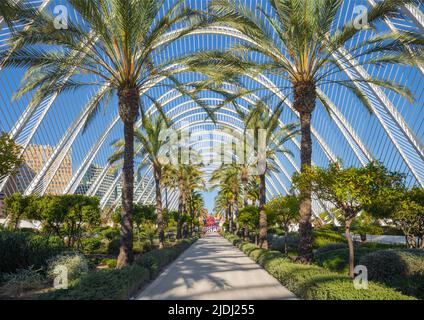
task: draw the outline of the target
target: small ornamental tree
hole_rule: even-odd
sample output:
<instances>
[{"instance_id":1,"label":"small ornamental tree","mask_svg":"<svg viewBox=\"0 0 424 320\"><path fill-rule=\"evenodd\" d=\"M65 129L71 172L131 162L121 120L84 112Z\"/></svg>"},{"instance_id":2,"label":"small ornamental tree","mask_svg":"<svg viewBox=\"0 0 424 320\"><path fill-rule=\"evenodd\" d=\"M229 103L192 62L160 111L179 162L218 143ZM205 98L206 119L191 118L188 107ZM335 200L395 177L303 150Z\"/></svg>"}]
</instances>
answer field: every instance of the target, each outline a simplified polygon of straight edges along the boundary
<instances>
[{"instance_id":1,"label":"small ornamental tree","mask_svg":"<svg viewBox=\"0 0 424 320\"><path fill-rule=\"evenodd\" d=\"M133 211L133 222L135 227L138 231L139 234L142 230L142 225L147 223L152 224L156 222L156 210L154 205L148 205L134 204ZM112 221L117 224L120 222L122 207L117 207L114 212L112 216Z\"/></svg>"},{"instance_id":2,"label":"small ornamental tree","mask_svg":"<svg viewBox=\"0 0 424 320\"><path fill-rule=\"evenodd\" d=\"M362 210L366 210L372 213L373 199L379 199L385 194L390 194L392 190L402 188L402 178L399 174L390 172L381 164L377 162L371 162L365 167L358 168L354 167L346 168L342 168L341 164L335 163L330 164L328 168L310 167L306 168L302 174L296 174L293 178L293 183L295 187L301 190L306 185L310 185L316 197L331 204L340 211L345 230L349 248L349 276L354 277L354 248L351 233L351 226L354 220Z\"/></svg>"},{"instance_id":3,"label":"small ornamental tree","mask_svg":"<svg viewBox=\"0 0 424 320\"><path fill-rule=\"evenodd\" d=\"M16 193L8 197L4 201L4 210L8 219L8 227L16 231L18 228L21 220L26 218L31 219L35 217L36 206L34 206L36 197L32 196L24 196L20 193Z\"/></svg>"},{"instance_id":4,"label":"small ornamental tree","mask_svg":"<svg viewBox=\"0 0 424 320\"><path fill-rule=\"evenodd\" d=\"M45 232L57 235L68 247L72 247L79 245L79 241L82 236L84 231L88 231L91 227L100 225L100 218L99 199L95 197L89 197L81 195L60 195L62 196L47 195L37 199L37 203L38 219L42 221L43 231Z\"/></svg>"},{"instance_id":5,"label":"small ornamental tree","mask_svg":"<svg viewBox=\"0 0 424 320\"><path fill-rule=\"evenodd\" d=\"M403 195L399 200L395 208L394 214L392 218L394 222L403 232L406 238L408 247L416 247L424 249L424 189L415 187L410 190L405 191ZM418 241L415 241L417 237Z\"/></svg>"},{"instance_id":6,"label":"small ornamental tree","mask_svg":"<svg viewBox=\"0 0 424 320\"><path fill-rule=\"evenodd\" d=\"M289 231L289 227L293 224L298 222L299 218L299 212L300 200L298 196L292 195L288 195L286 196L280 196L273 199L267 204L266 209L268 216L273 216L275 221L282 227L285 233L284 238L284 253L287 254L288 253L287 246L287 239Z\"/></svg>"},{"instance_id":7,"label":"small ornamental tree","mask_svg":"<svg viewBox=\"0 0 424 320\"><path fill-rule=\"evenodd\" d=\"M22 161L20 158L20 151L21 149L9 135L3 131L0 135L0 178L8 174L14 173L17 168L21 165Z\"/></svg>"},{"instance_id":8,"label":"small ornamental tree","mask_svg":"<svg viewBox=\"0 0 424 320\"><path fill-rule=\"evenodd\" d=\"M240 224L243 225L244 229L243 239L246 240L249 236L249 234L250 230L254 230L256 238L259 228L259 208L255 206L245 206L244 208L239 211L239 215L237 219Z\"/></svg>"}]
</instances>

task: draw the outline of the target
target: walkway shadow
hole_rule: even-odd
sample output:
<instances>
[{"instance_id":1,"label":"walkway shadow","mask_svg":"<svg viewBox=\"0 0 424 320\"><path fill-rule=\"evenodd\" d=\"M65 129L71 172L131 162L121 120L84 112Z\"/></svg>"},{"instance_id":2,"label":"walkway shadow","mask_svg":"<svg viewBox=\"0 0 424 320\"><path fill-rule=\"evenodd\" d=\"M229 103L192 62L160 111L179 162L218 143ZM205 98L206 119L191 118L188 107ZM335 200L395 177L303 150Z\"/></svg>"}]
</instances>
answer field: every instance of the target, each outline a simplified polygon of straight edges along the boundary
<instances>
[{"instance_id":1,"label":"walkway shadow","mask_svg":"<svg viewBox=\"0 0 424 320\"><path fill-rule=\"evenodd\" d=\"M293 298L292 294L287 291L273 278L267 274L264 270L231 244L225 238L209 236L201 239L184 253L170 266L149 286L139 294L138 299L266 299L282 299Z\"/></svg>"}]
</instances>

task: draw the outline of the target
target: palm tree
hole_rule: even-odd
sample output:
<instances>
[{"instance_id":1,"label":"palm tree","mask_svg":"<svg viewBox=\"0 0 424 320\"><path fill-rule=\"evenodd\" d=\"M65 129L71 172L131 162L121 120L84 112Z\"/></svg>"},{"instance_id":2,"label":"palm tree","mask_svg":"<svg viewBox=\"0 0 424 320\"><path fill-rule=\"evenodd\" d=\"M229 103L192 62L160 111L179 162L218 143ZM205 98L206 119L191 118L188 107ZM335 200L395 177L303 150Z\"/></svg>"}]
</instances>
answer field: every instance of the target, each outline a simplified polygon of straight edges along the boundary
<instances>
[{"instance_id":1,"label":"palm tree","mask_svg":"<svg viewBox=\"0 0 424 320\"><path fill-rule=\"evenodd\" d=\"M193 227L195 219L199 219L202 210L204 206L204 201L202 196L200 192L196 190L193 190L188 197L187 202L188 210L190 217L191 221L190 228L190 233L191 235L193 231Z\"/></svg>"},{"instance_id":2,"label":"palm tree","mask_svg":"<svg viewBox=\"0 0 424 320\"><path fill-rule=\"evenodd\" d=\"M164 166L164 173L163 178L167 183L168 186L174 189L177 189L179 193L178 210L177 233L177 239L182 238L182 220L183 214L188 212L188 207L187 202L189 197L194 190L202 190L205 186L202 176L201 165L178 163L176 164L168 164Z\"/></svg>"},{"instance_id":3,"label":"palm tree","mask_svg":"<svg viewBox=\"0 0 424 320\"><path fill-rule=\"evenodd\" d=\"M155 182L156 202L156 210L158 230L160 243L159 247L163 248L165 239L164 228L161 185L164 156L164 147L166 146L167 142L162 135L169 127L168 122L160 113L157 117L153 118L150 117L143 112L141 112L141 122L143 131L136 130L135 135L136 145L135 149L137 154L139 154L141 158L146 160L142 162L140 168L151 165L153 169L153 174ZM121 149L125 141L121 140L115 143L114 142L114 147L119 149L109 158L109 162L114 163L124 157L124 151Z\"/></svg>"},{"instance_id":4,"label":"palm tree","mask_svg":"<svg viewBox=\"0 0 424 320\"><path fill-rule=\"evenodd\" d=\"M221 193L227 195L228 199L228 210L229 228L230 232L234 232L234 217L237 217L238 213L239 205L239 199L241 179L240 174L240 165L235 163L230 164L223 164L217 169L213 172L210 181L215 187L219 187Z\"/></svg>"},{"instance_id":5,"label":"palm tree","mask_svg":"<svg viewBox=\"0 0 424 320\"><path fill-rule=\"evenodd\" d=\"M133 238L132 225L134 169L133 157L134 151L134 125L139 113L139 109L142 103L140 93L148 100L152 100L147 92L152 86L152 80L162 78L168 79L169 85L184 90L173 76L176 72L166 68L172 61L161 64L157 63L155 57L164 45L160 45L160 38L177 25L187 26L176 38L184 35L195 27L190 25L199 14L185 6L184 1L179 1L162 16L162 0L141 0L137 1L119 0L69 0L68 4L72 6L79 18L76 22L68 21L67 29L56 29L53 16L24 8L18 14L29 18L33 16L31 28L16 30L10 38L10 49L0 53L0 59L3 67L20 67L29 68L14 98L20 98L25 94L34 91L29 107L34 107L51 95L90 87L97 88L97 92L85 107L90 110L87 125L100 108L108 105L113 95L118 97L118 113L124 125L124 151L121 228L121 244L117 265L119 269L133 262L132 240Z\"/></svg>"},{"instance_id":6,"label":"palm tree","mask_svg":"<svg viewBox=\"0 0 424 320\"><path fill-rule=\"evenodd\" d=\"M219 213L224 213L225 219L225 221L229 223L229 227L231 228L232 203L234 195L233 194L226 186L222 186L218 192L218 193L214 200L214 212Z\"/></svg>"},{"instance_id":7,"label":"palm tree","mask_svg":"<svg viewBox=\"0 0 424 320\"><path fill-rule=\"evenodd\" d=\"M276 153L291 154L289 150L284 147L284 144L298 134L297 124L289 124L279 129L279 118L283 110L283 106L282 102L277 105L273 113L270 114L264 101L259 99L254 106L253 105L247 113L237 107L236 109L245 126L245 132L249 135L249 130L254 133L250 139L253 144L254 152L257 158L257 164L259 183L259 216L260 220L259 225L259 244L261 248L268 248L267 237L267 218L265 210L266 200L266 176L269 171L276 171L277 166L275 165Z\"/></svg>"},{"instance_id":8,"label":"palm tree","mask_svg":"<svg viewBox=\"0 0 424 320\"><path fill-rule=\"evenodd\" d=\"M213 17L210 23L234 28L244 34L250 41L238 42L227 52L203 52L191 60L191 64L221 81L227 78L236 78L245 73L256 75L261 72L268 72L288 81L291 85L277 88L280 92L288 91L293 97L293 107L299 114L301 126L301 171L312 164L311 116L316 106L316 100L319 99L325 108L329 111L329 100L316 89L327 84L339 85L351 91L368 110L372 110L370 101L360 88L363 84L370 84L394 91L412 101L412 94L408 89L393 80L371 77L364 79L349 79L342 76L335 80L334 76L350 68L365 65L380 66L390 64L418 65L423 63L422 46L422 36L410 31L400 31L379 33L364 40L358 35L366 28L357 28L353 22L349 22L335 30L336 20L343 4L344 0L270 0L273 14L266 13L264 9L259 7L254 11L237 1L231 0L212 0L208 11ZM299 260L312 261L311 190L307 185L302 192L299 227L300 238L299 253ZM396 13L401 6L417 2L417 0L383 0L368 10L367 17L368 23L372 26ZM253 58L252 52L266 57L261 64ZM344 46L350 49L350 55L344 51Z\"/></svg>"}]
</instances>

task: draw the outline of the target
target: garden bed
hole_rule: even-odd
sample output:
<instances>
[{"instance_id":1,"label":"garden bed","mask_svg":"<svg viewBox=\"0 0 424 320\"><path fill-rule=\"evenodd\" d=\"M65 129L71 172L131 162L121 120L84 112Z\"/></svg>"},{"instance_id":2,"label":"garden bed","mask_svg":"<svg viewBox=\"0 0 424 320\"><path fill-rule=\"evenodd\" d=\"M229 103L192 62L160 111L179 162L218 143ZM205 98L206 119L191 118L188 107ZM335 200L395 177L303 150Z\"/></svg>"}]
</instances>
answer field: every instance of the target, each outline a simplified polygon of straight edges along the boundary
<instances>
[{"instance_id":1,"label":"garden bed","mask_svg":"<svg viewBox=\"0 0 424 320\"><path fill-rule=\"evenodd\" d=\"M77 280L67 289L63 289L57 290L41 295L39 299L48 300L127 300L141 288L157 277L163 268L174 260L197 240L197 237L192 239L184 239L169 247L162 249L156 249L148 252L137 257L134 263L130 266L120 269L104 269L91 272Z\"/></svg>"},{"instance_id":2,"label":"garden bed","mask_svg":"<svg viewBox=\"0 0 424 320\"><path fill-rule=\"evenodd\" d=\"M252 243L244 242L239 238L233 235L226 234L225 237L277 279L277 280L300 298L310 300L414 300L414 297L408 296L382 284L370 281L368 289L355 289L352 280L348 277L339 273L334 272L316 265L308 265L296 264L279 252L261 249L257 247Z\"/></svg>"}]
</instances>

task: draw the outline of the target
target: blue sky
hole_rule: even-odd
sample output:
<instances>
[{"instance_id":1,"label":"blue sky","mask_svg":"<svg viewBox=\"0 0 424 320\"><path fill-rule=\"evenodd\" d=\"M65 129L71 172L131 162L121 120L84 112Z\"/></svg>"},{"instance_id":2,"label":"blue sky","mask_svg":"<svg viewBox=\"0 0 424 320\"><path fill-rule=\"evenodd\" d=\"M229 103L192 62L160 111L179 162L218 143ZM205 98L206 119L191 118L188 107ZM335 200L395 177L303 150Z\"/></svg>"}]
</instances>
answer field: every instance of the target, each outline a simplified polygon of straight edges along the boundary
<instances>
[{"instance_id":1,"label":"blue sky","mask_svg":"<svg viewBox=\"0 0 424 320\"><path fill-rule=\"evenodd\" d=\"M212 190L214 191L202 192L202 196L204 197L205 205L205 206L208 210L210 214L211 213L213 212L214 203L214 199L217 194L217 190Z\"/></svg>"}]
</instances>

